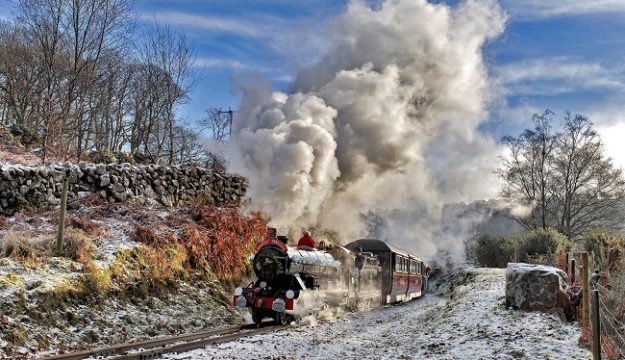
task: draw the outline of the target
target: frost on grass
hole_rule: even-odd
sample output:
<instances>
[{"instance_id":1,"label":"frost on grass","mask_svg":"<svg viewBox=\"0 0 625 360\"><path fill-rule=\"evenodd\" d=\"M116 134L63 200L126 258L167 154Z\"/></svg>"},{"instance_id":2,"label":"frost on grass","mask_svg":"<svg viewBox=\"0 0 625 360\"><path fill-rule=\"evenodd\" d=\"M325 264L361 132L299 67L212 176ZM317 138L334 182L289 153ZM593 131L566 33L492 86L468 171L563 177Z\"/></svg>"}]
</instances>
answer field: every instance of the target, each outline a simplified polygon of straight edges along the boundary
<instances>
[{"instance_id":1,"label":"frost on grass","mask_svg":"<svg viewBox=\"0 0 625 360\"><path fill-rule=\"evenodd\" d=\"M223 326L239 320L241 315L233 312L224 291L224 279L211 270L215 264L211 258L215 252L232 256L243 256L255 244L243 239L256 239L258 230L265 227L263 217L241 217L234 208L226 211L205 209L201 207L160 210L129 205L107 204L92 198L80 198L81 204L70 203L63 250L59 257L54 249L57 212L53 211L37 215L19 215L3 221L0 234L0 358L27 358L36 353L42 354L129 341ZM174 236L171 241L150 244L136 242L138 228L156 228L157 225ZM242 252L224 252L225 246L214 246L205 254L188 242L199 240L212 244L226 244L230 247L245 246ZM206 235L208 239L189 238L188 233ZM228 220L229 224L205 223L215 220ZM239 273L245 271L247 265L238 262ZM209 232L213 228L228 228L225 232Z\"/></svg>"}]
</instances>

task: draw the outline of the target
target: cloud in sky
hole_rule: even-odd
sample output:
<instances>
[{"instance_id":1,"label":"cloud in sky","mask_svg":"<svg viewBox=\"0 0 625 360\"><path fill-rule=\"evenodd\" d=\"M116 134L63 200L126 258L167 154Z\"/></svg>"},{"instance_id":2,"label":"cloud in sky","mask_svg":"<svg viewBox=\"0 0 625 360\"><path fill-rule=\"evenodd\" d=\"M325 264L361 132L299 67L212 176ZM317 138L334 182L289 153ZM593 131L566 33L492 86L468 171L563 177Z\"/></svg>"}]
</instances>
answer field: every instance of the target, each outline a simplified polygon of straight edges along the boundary
<instances>
[{"instance_id":1,"label":"cloud in sky","mask_svg":"<svg viewBox=\"0 0 625 360\"><path fill-rule=\"evenodd\" d=\"M243 62L238 60L218 58L212 58L203 57L197 58L194 62L194 67L205 68L221 68L237 70L248 70L257 69L260 71L265 69L258 69L258 67Z\"/></svg>"},{"instance_id":2,"label":"cloud in sky","mask_svg":"<svg viewBox=\"0 0 625 360\"><path fill-rule=\"evenodd\" d=\"M542 58L525 60L495 67L493 73L506 94L521 95L554 95L587 90L598 90L621 91L625 90L624 68L608 67L598 62L580 62L564 57L556 57L554 58Z\"/></svg>"},{"instance_id":3,"label":"cloud in sky","mask_svg":"<svg viewBox=\"0 0 625 360\"><path fill-rule=\"evenodd\" d=\"M622 155L625 154L625 142L622 140L625 133L625 115L622 110L622 107L616 105L614 106L603 106L598 109L587 114L589 118L595 125L595 127L600 135L603 142L606 155L612 158L614 164L625 170L625 157Z\"/></svg>"},{"instance_id":4,"label":"cloud in sky","mask_svg":"<svg viewBox=\"0 0 625 360\"><path fill-rule=\"evenodd\" d=\"M625 1L621 0L564 0L556 1L534 0L502 0L501 3L508 13L515 17L529 18L538 17L548 17L605 13L621 13L625 15Z\"/></svg>"},{"instance_id":5,"label":"cloud in sky","mask_svg":"<svg viewBox=\"0 0 625 360\"><path fill-rule=\"evenodd\" d=\"M139 19L149 22L155 20L161 23L175 26L200 28L205 31L221 32L233 34L245 37L260 38L267 37L272 30L273 25L267 25L274 23L276 19L262 23L248 19L240 18L230 18L222 16L198 15L177 11L161 11L151 14L144 13L139 16Z\"/></svg>"}]
</instances>

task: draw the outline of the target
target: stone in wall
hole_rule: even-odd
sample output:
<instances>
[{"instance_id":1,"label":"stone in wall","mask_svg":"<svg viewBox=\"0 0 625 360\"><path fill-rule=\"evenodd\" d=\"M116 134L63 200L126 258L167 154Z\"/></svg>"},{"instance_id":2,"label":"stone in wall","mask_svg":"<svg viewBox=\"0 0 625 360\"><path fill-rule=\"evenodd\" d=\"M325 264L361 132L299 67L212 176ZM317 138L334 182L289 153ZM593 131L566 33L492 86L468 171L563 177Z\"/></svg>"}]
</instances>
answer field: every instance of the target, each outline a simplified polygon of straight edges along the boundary
<instances>
[{"instance_id":1,"label":"stone in wall","mask_svg":"<svg viewBox=\"0 0 625 360\"><path fill-rule=\"evenodd\" d=\"M11 215L24 208L38 209L59 204L63 180L67 178L70 183L68 197L72 198L83 192L91 192L99 194L111 202L121 202L132 201L140 204L157 203L169 207L184 203L200 197L217 205L221 205L230 202L236 202L244 196L248 185L245 178L235 175L224 175L215 173L208 169L190 165L172 166L116 164L88 164L82 163L77 165L71 164L56 164L44 166L0 165L0 214Z\"/></svg>"}]
</instances>

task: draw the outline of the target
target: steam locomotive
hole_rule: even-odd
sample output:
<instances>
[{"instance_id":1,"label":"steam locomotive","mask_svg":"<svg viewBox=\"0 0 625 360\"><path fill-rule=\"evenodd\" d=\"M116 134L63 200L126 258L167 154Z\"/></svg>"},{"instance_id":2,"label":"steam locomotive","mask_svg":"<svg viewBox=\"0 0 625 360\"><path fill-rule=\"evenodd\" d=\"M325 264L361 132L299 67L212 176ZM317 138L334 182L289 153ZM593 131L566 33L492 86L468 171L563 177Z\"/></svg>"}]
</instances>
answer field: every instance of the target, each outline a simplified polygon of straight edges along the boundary
<instances>
[{"instance_id":1,"label":"steam locomotive","mask_svg":"<svg viewBox=\"0 0 625 360\"><path fill-rule=\"evenodd\" d=\"M287 245L285 237L276 236L276 229L269 228L267 238L256 247L252 263L257 280L243 288L239 287L234 290L233 306L249 308L253 321L258 324L268 317L272 318L279 324L286 324L295 319L327 309L356 307L362 305L387 304L411 300L422 296L427 288L428 271L423 260L408 252L376 239L363 239L352 242L344 246L320 246L320 249L305 249Z\"/></svg>"}]
</instances>

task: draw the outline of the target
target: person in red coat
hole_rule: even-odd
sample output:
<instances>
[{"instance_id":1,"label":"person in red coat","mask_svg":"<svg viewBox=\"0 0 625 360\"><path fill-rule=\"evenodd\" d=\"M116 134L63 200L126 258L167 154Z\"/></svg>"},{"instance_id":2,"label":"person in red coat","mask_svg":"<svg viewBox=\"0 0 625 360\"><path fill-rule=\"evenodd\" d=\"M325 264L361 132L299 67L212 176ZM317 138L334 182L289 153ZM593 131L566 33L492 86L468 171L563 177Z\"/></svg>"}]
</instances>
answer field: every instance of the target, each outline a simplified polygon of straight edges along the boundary
<instances>
[{"instance_id":1,"label":"person in red coat","mask_svg":"<svg viewBox=\"0 0 625 360\"><path fill-rule=\"evenodd\" d=\"M297 243L298 248L306 248L317 249L317 245L313 238L312 237L310 231L305 231L303 232L303 236L299 239L298 244Z\"/></svg>"}]
</instances>

